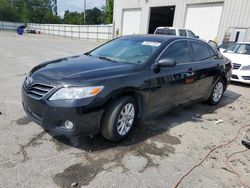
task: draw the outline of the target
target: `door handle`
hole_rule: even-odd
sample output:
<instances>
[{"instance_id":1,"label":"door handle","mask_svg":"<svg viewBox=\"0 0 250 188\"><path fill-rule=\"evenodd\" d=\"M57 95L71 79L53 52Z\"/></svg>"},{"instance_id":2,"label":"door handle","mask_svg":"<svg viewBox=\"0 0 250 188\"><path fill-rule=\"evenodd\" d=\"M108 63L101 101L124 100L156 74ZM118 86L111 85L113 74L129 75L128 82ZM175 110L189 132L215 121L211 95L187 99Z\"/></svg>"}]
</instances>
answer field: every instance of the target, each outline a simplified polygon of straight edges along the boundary
<instances>
[{"instance_id":1,"label":"door handle","mask_svg":"<svg viewBox=\"0 0 250 188\"><path fill-rule=\"evenodd\" d=\"M193 68L189 68L188 70L189 72L193 71Z\"/></svg>"}]
</instances>

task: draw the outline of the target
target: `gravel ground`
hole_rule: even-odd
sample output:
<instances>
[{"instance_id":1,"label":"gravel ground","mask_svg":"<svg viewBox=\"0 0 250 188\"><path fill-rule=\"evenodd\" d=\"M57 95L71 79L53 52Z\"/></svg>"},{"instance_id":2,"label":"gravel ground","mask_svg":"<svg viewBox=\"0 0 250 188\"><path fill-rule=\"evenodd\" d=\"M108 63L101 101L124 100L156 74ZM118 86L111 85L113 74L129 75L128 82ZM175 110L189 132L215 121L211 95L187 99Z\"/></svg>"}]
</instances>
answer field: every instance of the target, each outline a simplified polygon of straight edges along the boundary
<instances>
[{"instance_id":1,"label":"gravel ground","mask_svg":"<svg viewBox=\"0 0 250 188\"><path fill-rule=\"evenodd\" d=\"M40 35L32 35L18 36L13 33L0 32L0 52L1 56L0 65L0 139L0 187L103 187L155 187L174 187L181 178L195 165L201 162L211 149L234 138L241 127L250 124L250 86L232 83L227 90L219 106L211 106L201 103L180 109L174 110L149 121L142 125L136 126L131 135L123 142L114 144L106 141L98 135L91 137L76 137L72 138L60 137L53 137L48 134L39 126L29 120L23 112L21 104L21 85L26 73L34 66L44 61L61 57L78 54L87 51L102 43L99 42ZM208 188L213 187L241 187L240 181L246 187L250 185L250 150L233 155L228 161L230 167L226 165L227 158L234 152L245 150L240 141L250 135L250 126L241 130L237 139L233 142L212 152L203 164L194 169L178 186L187 188L200 187ZM231 166L238 174L232 173Z\"/></svg>"}]
</instances>

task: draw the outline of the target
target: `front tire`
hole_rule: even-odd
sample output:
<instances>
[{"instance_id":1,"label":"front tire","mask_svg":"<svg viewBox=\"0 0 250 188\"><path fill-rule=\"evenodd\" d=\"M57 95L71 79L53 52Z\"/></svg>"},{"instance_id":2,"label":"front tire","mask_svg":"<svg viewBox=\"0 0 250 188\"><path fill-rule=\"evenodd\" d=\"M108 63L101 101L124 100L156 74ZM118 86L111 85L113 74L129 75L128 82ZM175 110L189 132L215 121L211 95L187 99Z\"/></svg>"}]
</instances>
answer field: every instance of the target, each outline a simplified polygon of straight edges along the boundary
<instances>
[{"instance_id":1,"label":"front tire","mask_svg":"<svg viewBox=\"0 0 250 188\"><path fill-rule=\"evenodd\" d=\"M209 104L213 105L217 105L221 100L224 92L225 90L225 84L223 80L221 78L214 86L210 96L208 100Z\"/></svg>"},{"instance_id":2,"label":"front tire","mask_svg":"<svg viewBox=\"0 0 250 188\"><path fill-rule=\"evenodd\" d=\"M126 138L133 127L136 119L137 111L137 104L135 99L131 96L127 96L118 99L112 103L111 104L107 109L104 114L101 125L101 133L103 137L111 141L116 142L120 141Z\"/></svg>"}]
</instances>

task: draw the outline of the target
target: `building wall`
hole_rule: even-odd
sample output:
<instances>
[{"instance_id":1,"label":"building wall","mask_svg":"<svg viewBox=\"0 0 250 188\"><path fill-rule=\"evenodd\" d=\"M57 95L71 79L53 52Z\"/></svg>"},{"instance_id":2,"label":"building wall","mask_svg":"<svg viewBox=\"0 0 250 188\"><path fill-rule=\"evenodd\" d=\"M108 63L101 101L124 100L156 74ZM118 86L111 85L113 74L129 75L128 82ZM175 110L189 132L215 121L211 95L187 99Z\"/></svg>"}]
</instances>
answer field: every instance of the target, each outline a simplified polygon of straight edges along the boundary
<instances>
[{"instance_id":1,"label":"building wall","mask_svg":"<svg viewBox=\"0 0 250 188\"><path fill-rule=\"evenodd\" d=\"M221 42L224 37L224 35L227 31L231 32L231 36L232 35L234 34L232 33L234 28L244 28L247 30L246 39L248 41L250 41L250 1L248 0L225 0L223 10L219 28L218 37L219 42L220 40Z\"/></svg>"},{"instance_id":2,"label":"building wall","mask_svg":"<svg viewBox=\"0 0 250 188\"><path fill-rule=\"evenodd\" d=\"M148 31L150 15L150 7L165 6L170 6L175 5L175 12L173 26L176 27L185 27L185 22L187 7L187 5L193 4L210 3L224 3L218 34L218 39L217 37L218 42L222 42L225 32L231 27L248 28L248 31L246 40L250 40L250 0L114 0L114 29L115 31L119 30L119 34L121 34L122 28L122 21L123 9L141 8L142 12L141 13L140 33L143 34L147 33Z\"/></svg>"}]
</instances>

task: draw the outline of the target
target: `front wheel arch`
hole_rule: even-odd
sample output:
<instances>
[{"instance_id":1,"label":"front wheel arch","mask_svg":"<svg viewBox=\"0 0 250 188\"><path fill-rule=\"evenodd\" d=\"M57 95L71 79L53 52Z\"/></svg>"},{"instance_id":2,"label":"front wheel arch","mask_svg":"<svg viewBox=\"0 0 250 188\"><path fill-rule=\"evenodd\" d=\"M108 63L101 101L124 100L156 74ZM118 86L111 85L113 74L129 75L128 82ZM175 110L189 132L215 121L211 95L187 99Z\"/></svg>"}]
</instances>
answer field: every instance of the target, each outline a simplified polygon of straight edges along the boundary
<instances>
[{"instance_id":1,"label":"front wheel arch","mask_svg":"<svg viewBox=\"0 0 250 188\"><path fill-rule=\"evenodd\" d=\"M121 141L121 140L125 139L128 135L133 126L134 126L137 113L137 103L134 97L130 96L126 96L115 99L109 106L108 106L104 112L101 123L101 132L102 136L108 140L115 142ZM135 115L133 119L134 120L132 124L131 122L131 126L126 134L123 135L119 134L117 126L118 126L117 122L120 115L121 111L124 107L125 106L130 103L135 107L134 111Z\"/></svg>"},{"instance_id":2,"label":"front wheel arch","mask_svg":"<svg viewBox=\"0 0 250 188\"><path fill-rule=\"evenodd\" d=\"M105 102L104 106L104 110L105 110L111 105L113 101L118 100L118 99L123 97L130 96L134 97L137 103L138 114L137 115L137 121L141 122L142 121L145 119L147 113L146 108L146 100L147 102L146 96L144 96L139 92L132 89L134 88L128 88L126 89L114 91L112 94L111 93L109 99Z\"/></svg>"}]
</instances>

